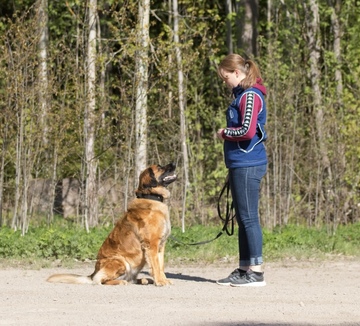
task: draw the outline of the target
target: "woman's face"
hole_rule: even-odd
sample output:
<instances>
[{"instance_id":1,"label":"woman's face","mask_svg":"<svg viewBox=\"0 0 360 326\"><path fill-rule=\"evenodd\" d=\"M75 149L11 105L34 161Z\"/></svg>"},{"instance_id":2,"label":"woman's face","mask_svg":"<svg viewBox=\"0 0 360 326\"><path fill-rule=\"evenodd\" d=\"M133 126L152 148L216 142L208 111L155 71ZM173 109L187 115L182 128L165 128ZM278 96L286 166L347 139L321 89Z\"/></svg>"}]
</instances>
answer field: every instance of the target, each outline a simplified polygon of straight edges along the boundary
<instances>
[{"instance_id":1,"label":"woman's face","mask_svg":"<svg viewBox=\"0 0 360 326\"><path fill-rule=\"evenodd\" d=\"M229 88L233 88L239 85L239 84L246 76L244 73L237 69L231 72L232 71L227 71L223 69L221 69L220 72L224 82Z\"/></svg>"}]
</instances>

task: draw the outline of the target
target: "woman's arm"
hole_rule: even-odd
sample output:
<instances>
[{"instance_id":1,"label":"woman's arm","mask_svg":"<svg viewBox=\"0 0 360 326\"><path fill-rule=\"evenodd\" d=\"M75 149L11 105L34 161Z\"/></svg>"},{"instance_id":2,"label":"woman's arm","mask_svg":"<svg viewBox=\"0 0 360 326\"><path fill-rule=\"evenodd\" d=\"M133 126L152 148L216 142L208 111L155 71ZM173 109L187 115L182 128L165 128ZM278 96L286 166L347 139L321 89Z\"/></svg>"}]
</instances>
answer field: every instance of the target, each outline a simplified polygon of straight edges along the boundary
<instances>
[{"instance_id":1,"label":"woman's arm","mask_svg":"<svg viewBox=\"0 0 360 326\"><path fill-rule=\"evenodd\" d=\"M220 136L221 134L221 138L230 141L244 141L252 139L255 135L257 130L257 118L262 106L262 101L259 95L254 92L247 92L242 98L239 105L239 108L242 125L236 128L230 128L220 129L218 132L221 130Z\"/></svg>"}]
</instances>

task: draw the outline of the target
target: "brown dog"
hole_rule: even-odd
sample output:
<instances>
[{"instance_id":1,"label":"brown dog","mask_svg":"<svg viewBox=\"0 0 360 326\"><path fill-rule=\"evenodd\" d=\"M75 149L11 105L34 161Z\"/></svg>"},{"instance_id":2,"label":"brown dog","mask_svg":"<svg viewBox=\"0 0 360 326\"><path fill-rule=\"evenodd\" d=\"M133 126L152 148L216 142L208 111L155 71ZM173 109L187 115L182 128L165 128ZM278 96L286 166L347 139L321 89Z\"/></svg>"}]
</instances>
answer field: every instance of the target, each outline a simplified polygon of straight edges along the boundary
<instances>
[{"instance_id":1,"label":"brown dog","mask_svg":"<svg viewBox=\"0 0 360 326\"><path fill-rule=\"evenodd\" d=\"M170 196L170 192L166 187L176 179L174 163L164 166L152 165L141 173L139 179L139 185L136 191L136 197L128 206L127 212L117 223L112 231L102 245L98 253L94 272L88 276L84 276L72 274L54 274L46 280L52 282L80 284L84 283L113 285L124 284L137 281L137 276L147 262L149 266L150 274L154 280L155 285L160 286L171 284L171 281L166 278L164 271L164 254L165 244L171 230L168 205L166 201ZM146 283L143 278L142 283Z\"/></svg>"}]
</instances>

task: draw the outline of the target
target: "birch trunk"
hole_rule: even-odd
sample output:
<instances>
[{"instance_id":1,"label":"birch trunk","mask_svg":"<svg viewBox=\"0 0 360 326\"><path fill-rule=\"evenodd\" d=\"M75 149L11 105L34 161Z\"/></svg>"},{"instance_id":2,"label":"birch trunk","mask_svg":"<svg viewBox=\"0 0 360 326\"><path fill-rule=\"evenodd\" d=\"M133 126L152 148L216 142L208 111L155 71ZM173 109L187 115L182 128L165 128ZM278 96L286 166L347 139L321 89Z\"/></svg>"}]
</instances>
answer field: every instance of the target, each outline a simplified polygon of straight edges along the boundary
<instances>
[{"instance_id":1,"label":"birch trunk","mask_svg":"<svg viewBox=\"0 0 360 326\"><path fill-rule=\"evenodd\" d=\"M85 225L88 232L89 226L94 227L97 223L97 206L96 183L96 171L97 167L95 157L95 119L96 99L95 95L96 89L96 16L97 0L89 0L89 4L88 8L89 12L88 25L89 32L88 41L87 66L88 89L87 92L87 104L86 108L84 125L85 143L85 155L86 173L85 180L86 184L85 189Z\"/></svg>"},{"instance_id":2,"label":"birch trunk","mask_svg":"<svg viewBox=\"0 0 360 326\"><path fill-rule=\"evenodd\" d=\"M339 15L341 11L341 0L335 0L335 4L332 9L332 13L331 17L333 33L334 37L333 48L335 57L337 64L335 72L336 92L338 101L337 106L340 107L342 106L343 87L342 74L340 69L342 61L341 56L341 39L342 35L341 26L340 22Z\"/></svg>"},{"instance_id":3,"label":"birch trunk","mask_svg":"<svg viewBox=\"0 0 360 326\"><path fill-rule=\"evenodd\" d=\"M148 80L148 59L149 37L150 0L141 0L139 3L139 38L137 55L136 76L137 87L136 94L135 123L136 128L135 131L135 139L136 143L135 154L135 187L137 187L138 182L138 178L142 170L146 169L147 159L147 102Z\"/></svg>"},{"instance_id":4,"label":"birch trunk","mask_svg":"<svg viewBox=\"0 0 360 326\"><path fill-rule=\"evenodd\" d=\"M43 143L46 145L48 141L48 128L46 119L47 115L48 107L47 93L48 89L48 78L47 57L48 35L48 0L40 0L39 9L39 27L40 31L39 50L39 83L40 87L39 90L39 103L41 108L40 117L40 122L43 132Z\"/></svg>"},{"instance_id":5,"label":"birch trunk","mask_svg":"<svg viewBox=\"0 0 360 326\"><path fill-rule=\"evenodd\" d=\"M333 50L336 62L335 70L334 74L336 86L336 91L335 114L340 115L340 119L343 119L342 113L343 101L343 84L341 68L342 64L342 58L341 43L342 33L341 22L339 16L341 12L341 0L334 0L330 6L332 10L331 19L331 24L333 31L333 35L334 39L333 44ZM343 219L347 223L346 211L348 210L348 206L352 191L349 191L347 195L343 187L336 187L335 185L332 187L334 195L334 201L336 212L333 221L333 232L335 231L339 222ZM341 184L342 181L340 176L345 175L346 167L345 142L343 138L343 133L340 132L341 127L338 124L336 120L334 127L339 131L337 134L337 145L335 149L337 152L339 158L337 168L339 169L334 171L334 179L339 181L335 183Z\"/></svg>"},{"instance_id":6,"label":"birch trunk","mask_svg":"<svg viewBox=\"0 0 360 326\"><path fill-rule=\"evenodd\" d=\"M324 118L322 94L320 87L320 77L321 73L319 68L320 50L319 30L320 26L319 13L318 5L316 0L309 0L310 8L304 3L306 14L306 21L308 29L307 31L308 39L308 43L310 51L310 76L312 87L316 120L315 120L320 151L320 154L322 158L323 167L328 170L331 176L330 164L327 152L324 131Z\"/></svg>"},{"instance_id":7,"label":"birch trunk","mask_svg":"<svg viewBox=\"0 0 360 326\"><path fill-rule=\"evenodd\" d=\"M183 159L184 183L183 195L182 210L182 231L185 232L185 217L186 205L187 191L189 182L188 171L188 153L186 139L186 132L185 109L186 104L185 101L185 95L184 80L182 64L182 56L180 47L179 32L179 21L178 4L177 0L173 0L174 27L174 38L176 58L178 75L178 92L180 116L180 137Z\"/></svg>"},{"instance_id":8,"label":"birch trunk","mask_svg":"<svg viewBox=\"0 0 360 326\"><path fill-rule=\"evenodd\" d=\"M172 114L173 97L172 82L172 78L173 80L171 69L169 69L168 76L168 85L169 89L168 94L168 116L171 120ZM172 66L173 58L171 53L168 54L168 59L169 67L171 67ZM172 27L173 23L172 15L169 15L168 18L168 25ZM168 11L171 12L172 10L172 0L168 0Z\"/></svg>"},{"instance_id":9,"label":"birch trunk","mask_svg":"<svg viewBox=\"0 0 360 326\"><path fill-rule=\"evenodd\" d=\"M21 163L23 152L23 143L24 127L24 123L23 110L17 110L17 121L18 127L16 145L16 155L15 168L16 172L15 181L15 200L13 217L12 222L12 229L16 230L19 226L19 215L18 213L20 204L21 192L21 182L22 178Z\"/></svg>"},{"instance_id":10,"label":"birch trunk","mask_svg":"<svg viewBox=\"0 0 360 326\"><path fill-rule=\"evenodd\" d=\"M308 47L309 47L310 77L312 87L313 99L313 105L315 116L315 124L318 148L319 148L319 167L317 179L317 186L318 192L317 196L318 203L316 206L315 217L318 217L322 209L320 206L321 201L319 199L322 197L326 199L329 195L330 188L324 184L324 180L327 179L330 185L332 182L332 174L326 139L326 135L324 114L322 94L320 84L321 73L319 68L320 50L320 41L319 37L320 33L320 29L319 8L316 0L310 0L307 2L302 2L305 10L305 17L307 29ZM329 214L330 208L329 206L324 214Z\"/></svg>"}]
</instances>

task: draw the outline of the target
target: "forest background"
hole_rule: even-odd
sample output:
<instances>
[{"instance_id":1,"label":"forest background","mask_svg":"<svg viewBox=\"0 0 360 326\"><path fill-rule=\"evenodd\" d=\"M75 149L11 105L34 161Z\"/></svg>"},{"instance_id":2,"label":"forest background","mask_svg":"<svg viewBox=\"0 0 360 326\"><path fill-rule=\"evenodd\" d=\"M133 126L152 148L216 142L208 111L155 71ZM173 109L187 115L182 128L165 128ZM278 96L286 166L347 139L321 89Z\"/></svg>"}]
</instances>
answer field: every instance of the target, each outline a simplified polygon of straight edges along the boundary
<instances>
[{"instance_id":1,"label":"forest background","mask_svg":"<svg viewBox=\"0 0 360 326\"><path fill-rule=\"evenodd\" d=\"M60 1L0 0L0 225L22 230L23 234L42 217L50 223L58 216L64 216L87 228L113 222L126 208L128 200L133 197L139 171L149 164L177 163L178 181L171 185L171 216L174 225L209 225L217 222L216 204L227 173L223 161L222 144L215 136L216 130L225 125L225 111L232 95L217 76L216 67L224 55L234 52L253 59L259 64L268 93L267 98L268 116L266 145L269 159L268 173L262 184L260 212L262 224L270 229L278 225L299 224L310 226L327 224L333 230L339 225L359 222L359 178L360 148L358 140L360 48L360 1L318 0L295 1L291 0L163 1L130 1L78 0ZM65 205L75 208L65 215ZM66 197L71 191L75 199Z\"/></svg>"}]
</instances>

